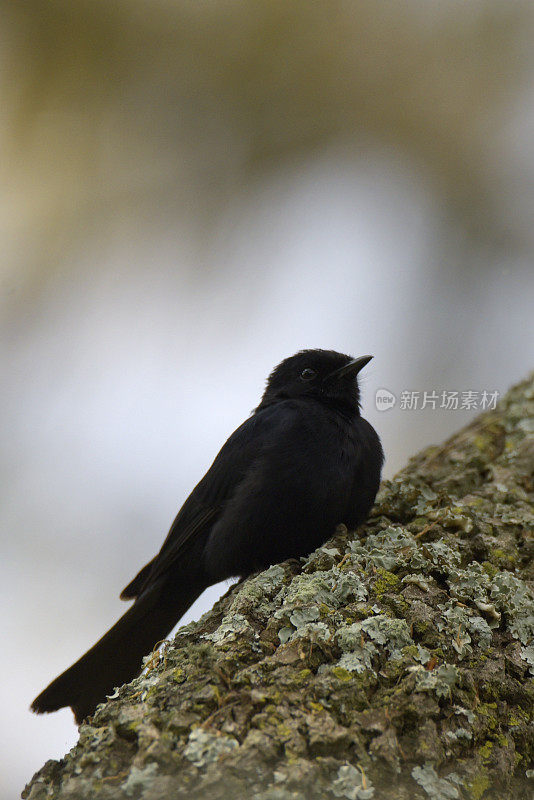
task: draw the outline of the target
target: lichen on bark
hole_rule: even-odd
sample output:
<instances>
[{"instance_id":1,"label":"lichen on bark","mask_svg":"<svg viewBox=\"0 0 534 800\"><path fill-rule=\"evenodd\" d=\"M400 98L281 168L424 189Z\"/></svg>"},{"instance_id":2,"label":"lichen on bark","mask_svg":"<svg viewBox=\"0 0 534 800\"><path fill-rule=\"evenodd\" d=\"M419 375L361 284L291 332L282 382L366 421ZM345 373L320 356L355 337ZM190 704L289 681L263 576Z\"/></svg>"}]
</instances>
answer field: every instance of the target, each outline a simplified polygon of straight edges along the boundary
<instances>
[{"instance_id":1,"label":"lichen on bark","mask_svg":"<svg viewBox=\"0 0 534 800\"><path fill-rule=\"evenodd\" d=\"M509 391L496 410L482 415L445 444L425 450L392 480L383 484L368 523L355 533L340 527L332 539L304 560L276 565L232 588L200 621L184 627L138 679L122 687L81 726L79 743L60 761L48 761L22 793L29 800L200 798L207 800L248 797L257 800L308 800L312 798L347 798L353 800L455 799L482 800L497 797L531 800L534 790L534 641L533 550L534 376Z\"/></svg>"}]
</instances>

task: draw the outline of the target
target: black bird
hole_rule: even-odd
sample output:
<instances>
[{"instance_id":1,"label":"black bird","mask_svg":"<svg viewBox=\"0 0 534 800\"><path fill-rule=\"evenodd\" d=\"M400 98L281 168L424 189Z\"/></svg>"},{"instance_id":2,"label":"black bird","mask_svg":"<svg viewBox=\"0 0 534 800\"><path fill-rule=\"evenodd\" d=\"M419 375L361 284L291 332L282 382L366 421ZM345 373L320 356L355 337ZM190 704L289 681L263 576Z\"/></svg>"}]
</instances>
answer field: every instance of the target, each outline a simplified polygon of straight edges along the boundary
<instances>
[{"instance_id":1,"label":"black bird","mask_svg":"<svg viewBox=\"0 0 534 800\"><path fill-rule=\"evenodd\" d=\"M282 361L270 374L261 402L248 419L228 439L203 479L199 482L181 508L158 554L152 559L124 589L120 598L136 602L88 652L58 677L33 701L32 710L42 714L70 705L79 724L114 688L134 678L141 670L143 657L164 638L206 587L233 576L243 577L283 560L306 555L325 542L342 522L351 530L364 521L374 501L379 485L383 456L380 440L372 426L361 417L357 375L373 356L354 358L334 351L304 350Z\"/></svg>"}]
</instances>

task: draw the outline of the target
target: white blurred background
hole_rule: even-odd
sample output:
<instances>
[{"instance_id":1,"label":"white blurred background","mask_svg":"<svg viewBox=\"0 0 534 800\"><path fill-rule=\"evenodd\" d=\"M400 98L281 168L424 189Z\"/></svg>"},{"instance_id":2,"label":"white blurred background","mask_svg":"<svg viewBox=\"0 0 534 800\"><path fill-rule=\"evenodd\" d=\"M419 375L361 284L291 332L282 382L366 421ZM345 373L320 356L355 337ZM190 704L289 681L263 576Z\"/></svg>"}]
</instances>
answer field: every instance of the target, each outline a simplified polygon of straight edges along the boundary
<instances>
[{"instance_id":1,"label":"white blurred background","mask_svg":"<svg viewBox=\"0 0 534 800\"><path fill-rule=\"evenodd\" d=\"M34 0L18 4L0 1L0 165L2 425L1 475L2 725L0 797L13 798L47 758L60 758L78 739L70 710L39 718L27 711L33 696L91 645L125 609L118 592L158 549L179 506L207 468L225 439L258 402L268 372L279 360L306 346L376 356L362 375L364 413L383 437L389 477L425 444L441 441L472 418L477 411L374 409L374 391L504 391L532 368L534 256L534 7L529 2L415 0L394 4L270 0L198 3L181 0ZM226 586L202 597L186 619L200 616Z\"/></svg>"}]
</instances>

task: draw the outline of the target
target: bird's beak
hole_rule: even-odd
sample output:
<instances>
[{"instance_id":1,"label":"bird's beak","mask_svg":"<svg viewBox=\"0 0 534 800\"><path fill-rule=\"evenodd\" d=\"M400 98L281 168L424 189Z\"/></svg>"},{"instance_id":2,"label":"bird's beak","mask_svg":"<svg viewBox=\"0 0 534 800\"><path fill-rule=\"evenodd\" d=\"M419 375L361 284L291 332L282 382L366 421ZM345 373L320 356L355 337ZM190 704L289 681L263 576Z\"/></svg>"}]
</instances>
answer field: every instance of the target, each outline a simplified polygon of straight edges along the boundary
<instances>
[{"instance_id":1,"label":"bird's beak","mask_svg":"<svg viewBox=\"0 0 534 800\"><path fill-rule=\"evenodd\" d=\"M347 375L356 376L369 362L374 357L370 355L366 355L353 360L329 374L324 380L329 382L332 380L336 380Z\"/></svg>"}]
</instances>

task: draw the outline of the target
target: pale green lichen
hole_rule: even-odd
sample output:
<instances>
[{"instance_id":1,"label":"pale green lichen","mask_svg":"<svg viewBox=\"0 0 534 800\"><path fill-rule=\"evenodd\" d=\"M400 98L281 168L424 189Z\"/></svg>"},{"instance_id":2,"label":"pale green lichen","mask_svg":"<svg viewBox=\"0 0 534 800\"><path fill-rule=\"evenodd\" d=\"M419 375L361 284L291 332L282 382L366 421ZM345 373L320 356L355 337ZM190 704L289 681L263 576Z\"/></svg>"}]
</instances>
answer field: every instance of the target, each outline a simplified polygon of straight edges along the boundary
<instances>
[{"instance_id":1,"label":"pale green lichen","mask_svg":"<svg viewBox=\"0 0 534 800\"><path fill-rule=\"evenodd\" d=\"M454 731L447 731L445 735L450 741L454 741L463 740L470 741L473 737L473 732L463 727L459 727Z\"/></svg>"},{"instance_id":2,"label":"pale green lichen","mask_svg":"<svg viewBox=\"0 0 534 800\"><path fill-rule=\"evenodd\" d=\"M459 605L452 600L445 604L437 604L442 614L437 623L438 630L447 632L450 644L462 660L468 654L473 652L473 648L470 643L474 641L481 649L486 649L490 646L492 634L491 629L486 621L470 609Z\"/></svg>"},{"instance_id":3,"label":"pale green lichen","mask_svg":"<svg viewBox=\"0 0 534 800\"><path fill-rule=\"evenodd\" d=\"M324 603L328 606L336 607L341 603L334 593L335 577L331 572L319 571L311 574L304 573L294 577L284 599L284 605L296 607L304 605L308 605Z\"/></svg>"},{"instance_id":4,"label":"pale green lichen","mask_svg":"<svg viewBox=\"0 0 534 800\"><path fill-rule=\"evenodd\" d=\"M352 651L343 654L337 663L337 669L342 672L335 673L339 676L351 672L362 673L366 670L372 670L372 657L375 651L374 645L363 647L355 645ZM329 668L322 664L319 668L320 672Z\"/></svg>"},{"instance_id":5,"label":"pale green lichen","mask_svg":"<svg viewBox=\"0 0 534 800\"><path fill-rule=\"evenodd\" d=\"M520 651L523 659L525 661L529 664L530 668L530 673L534 676L534 645L531 645L527 647L522 647Z\"/></svg>"},{"instance_id":6,"label":"pale green lichen","mask_svg":"<svg viewBox=\"0 0 534 800\"><path fill-rule=\"evenodd\" d=\"M474 526L472 514L467 512L464 508L453 505L448 508L429 511L428 516L429 519L440 524L446 529L458 530L467 533L472 532Z\"/></svg>"},{"instance_id":7,"label":"pale green lichen","mask_svg":"<svg viewBox=\"0 0 534 800\"><path fill-rule=\"evenodd\" d=\"M417 543L414 537L402 527L389 526L381 532L369 535L364 544L356 540L349 543L352 563L365 567L369 565L388 571L396 569L409 563L409 558L417 549Z\"/></svg>"},{"instance_id":8,"label":"pale green lichen","mask_svg":"<svg viewBox=\"0 0 534 800\"><path fill-rule=\"evenodd\" d=\"M203 767L218 760L220 757L228 754L239 747L239 743L233 738L216 732L207 731L201 728L194 728L190 733L187 744L183 751L183 755L187 759L195 766L199 768Z\"/></svg>"},{"instance_id":9,"label":"pale green lichen","mask_svg":"<svg viewBox=\"0 0 534 800\"><path fill-rule=\"evenodd\" d=\"M413 778L424 790L428 796L435 800L456 800L460 795L457 787L462 785L462 779L455 773L449 773L446 778L440 778L431 764L425 762L425 766L417 766L413 768L411 773Z\"/></svg>"},{"instance_id":10,"label":"pale green lichen","mask_svg":"<svg viewBox=\"0 0 534 800\"><path fill-rule=\"evenodd\" d=\"M297 631L310 623L313 623L319 620L320 615L319 610L316 606L305 608L298 608L292 611L289 615L289 619L293 627L297 629Z\"/></svg>"},{"instance_id":11,"label":"pale green lichen","mask_svg":"<svg viewBox=\"0 0 534 800\"><path fill-rule=\"evenodd\" d=\"M157 763L152 762L141 768L139 768L133 765L127 778L124 782L121 787L125 794L129 797L140 792L148 788L153 782L154 777L159 768Z\"/></svg>"},{"instance_id":12,"label":"pale green lichen","mask_svg":"<svg viewBox=\"0 0 534 800\"><path fill-rule=\"evenodd\" d=\"M343 653L337 665L343 669L360 673L367 669L372 669L372 657L380 652L377 645L384 648L388 655L395 660L402 657L402 648L414 644L405 620L393 619L383 615L377 615L338 629L336 638L338 645Z\"/></svg>"},{"instance_id":13,"label":"pale green lichen","mask_svg":"<svg viewBox=\"0 0 534 800\"><path fill-rule=\"evenodd\" d=\"M363 602L368 599L369 593L365 583L360 574L352 570L350 571L338 571L339 575L335 571L336 579L335 588L334 590L336 595L342 602L353 601L358 601Z\"/></svg>"},{"instance_id":14,"label":"pale green lichen","mask_svg":"<svg viewBox=\"0 0 534 800\"><path fill-rule=\"evenodd\" d=\"M455 714L465 716L468 722L471 724L475 721L475 714L468 709L464 708L460 706L456 706L454 709Z\"/></svg>"},{"instance_id":15,"label":"pale green lichen","mask_svg":"<svg viewBox=\"0 0 534 800\"><path fill-rule=\"evenodd\" d=\"M363 777L363 773L350 764L340 766L337 772L337 776L332 784L332 792L335 797L346 798L349 800L371 800L374 796L375 792L374 788L369 779Z\"/></svg>"},{"instance_id":16,"label":"pale green lichen","mask_svg":"<svg viewBox=\"0 0 534 800\"><path fill-rule=\"evenodd\" d=\"M450 697L452 688L457 684L459 673L457 667L451 664L443 664L433 670L427 670L421 667L415 668L413 673L415 677L415 691L433 692L439 697Z\"/></svg>"},{"instance_id":17,"label":"pale green lichen","mask_svg":"<svg viewBox=\"0 0 534 800\"><path fill-rule=\"evenodd\" d=\"M234 641L239 637L254 635L254 630L245 616L238 613L231 613L224 616L218 628L212 633L204 634L203 638L212 642L217 645Z\"/></svg>"},{"instance_id":18,"label":"pale green lichen","mask_svg":"<svg viewBox=\"0 0 534 800\"><path fill-rule=\"evenodd\" d=\"M398 619L390 618L384 615L379 615L367 618L360 623L362 630L374 641L380 645L384 645L392 658L400 658L402 648L413 643L407 623L404 619Z\"/></svg>"},{"instance_id":19,"label":"pale green lichen","mask_svg":"<svg viewBox=\"0 0 534 800\"><path fill-rule=\"evenodd\" d=\"M504 570L494 576L490 590L490 596L500 610L508 616L508 627L513 636L519 639L523 645L529 645L534 638L534 595L531 588L521 579Z\"/></svg>"},{"instance_id":20,"label":"pale green lichen","mask_svg":"<svg viewBox=\"0 0 534 800\"><path fill-rule=\"evenodd\" d=\"M434 581L431 576L425 577L420 574L407 574L402 579L402 583L406 585L410 584L417 586L425 592L429 592Z\"/></svg>"},{"instance_id":21,"label":"pale green lichen","mask_svg":"<svg viewBox=\"0 0 534 800\"><path fill-rule=\"evenodd\" d=\"M278 636L282 645L291 641L306 639L314 641L319 641L328 642L331 638L331 634L327 625L322 622L311 622L302 624L295 628L287 627L282 627L279 631Z\"/></svg>"}]
</instances>

